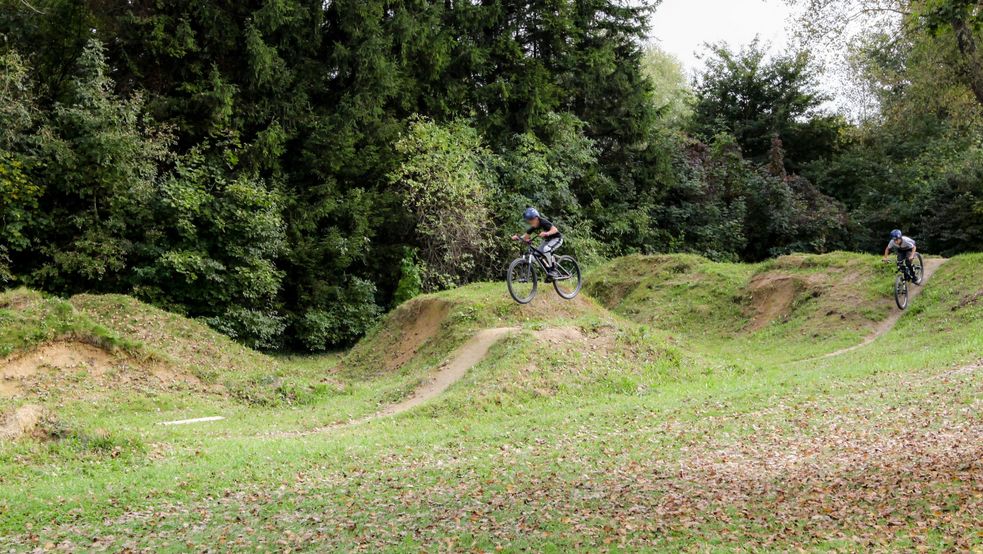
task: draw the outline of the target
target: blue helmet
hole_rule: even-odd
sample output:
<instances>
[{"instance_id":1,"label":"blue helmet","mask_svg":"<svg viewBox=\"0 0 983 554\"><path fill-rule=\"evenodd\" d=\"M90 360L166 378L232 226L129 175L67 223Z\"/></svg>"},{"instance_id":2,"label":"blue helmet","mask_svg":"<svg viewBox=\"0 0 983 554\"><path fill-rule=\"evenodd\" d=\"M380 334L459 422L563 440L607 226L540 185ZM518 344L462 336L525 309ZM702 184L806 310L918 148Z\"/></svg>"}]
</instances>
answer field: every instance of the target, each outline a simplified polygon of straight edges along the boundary
<instances>
[{"instance_id":1,"label":"blue helmet","mask_svg":"<svg viewBox=\"0 0 983 554\"><path fill-rule=\"evenodd\" d=\"M903 234L901 230L895 229L890 234L892 239L897 239L902 238Z\"/></svg>"},{"instance_id":2,"label":"blue helmet","mask_svg":"<svg viewBox=\"0 0 983 554\"><path fill-rule=\"evenodd\" d=\"M524 218L527 222L540 217L540 213L534 208L530 207L525 210L524 214Z\"/></svg>"}]
</instances>

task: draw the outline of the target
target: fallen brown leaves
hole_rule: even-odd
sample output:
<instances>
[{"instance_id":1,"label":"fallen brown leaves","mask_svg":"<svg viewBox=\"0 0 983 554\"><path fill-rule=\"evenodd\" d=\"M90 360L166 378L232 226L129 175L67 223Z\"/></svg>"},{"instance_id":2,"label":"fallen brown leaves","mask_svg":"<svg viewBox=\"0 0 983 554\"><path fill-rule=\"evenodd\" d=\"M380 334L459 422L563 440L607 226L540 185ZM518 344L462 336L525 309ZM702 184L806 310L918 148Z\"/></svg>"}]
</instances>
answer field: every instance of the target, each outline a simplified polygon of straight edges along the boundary
<instances>
[{"instance_id":1,"label":"fallen brown leaves","mask_svg":"<svg viewBox=\"0 0 983 554\"><path fill-rule=\"evenodd\" d=\"M101 537L92 544L74 543L78 548L143 549L190 540L188 548L230 550L245 548L378 551L416 545L432 551L489 551L508 546L535 550L552 543L566 550L661 548L757 550L838 549L842 551L971 551L983 545L983 382L976 371L955 371L896 383L889 377L844 398L769 402L767 408L746 414L718 402L695 408L698 418L679 419L677 413L639 411L599 426L576 425L560 434L545 428L537 438L507 439L475 449L444 445L420 451L390 449L366 468L313 467L273 488L252 485L189 505L160 505L105 522L100 530L53 528L34 534L64 545L67 536L83 532ZM886 394L889 402L870 401Z\"/></svg>"}]
</instances>

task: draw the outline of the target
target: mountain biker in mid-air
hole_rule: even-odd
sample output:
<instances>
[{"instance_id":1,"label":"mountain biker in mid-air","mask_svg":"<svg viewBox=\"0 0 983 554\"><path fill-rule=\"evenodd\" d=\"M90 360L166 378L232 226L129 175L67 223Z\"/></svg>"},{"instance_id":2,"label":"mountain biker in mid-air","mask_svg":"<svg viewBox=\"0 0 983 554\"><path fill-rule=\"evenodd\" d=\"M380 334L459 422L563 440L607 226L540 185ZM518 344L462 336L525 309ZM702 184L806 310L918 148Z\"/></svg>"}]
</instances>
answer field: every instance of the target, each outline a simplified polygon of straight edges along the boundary
<instances>
[{"instance_id":1,"label":"mountain biker in mid-air","mask_svg":"<svg viewBox=\"0 0 983 554\"><path fill-rule=\"evenodd\" d=\"M894 229L891 233L891 238L884 252L884 262L888 261L890 252L895 249L897 256L897 261L903 266L906 278L917 285L921 284L915 273L912 262L918 249L914 240L904 235L901 230Z\"/></svg>"},{"instance_id":2,"label":"mountain biker in mid-air","mask_svg":"<svg viewBox=\"0 0 983 554\"><path fill-rule=\"evenodd\" d=\"M555 267L553 255L563 244L563 237L556 226L544 217L534 208L529 207L524 211L524 219L530 226L523 236L513 235L512 240L522 240L528 242L535 234L544 240L536 249L543 254L549 278L556 278L558 274Z\"/></svg>"}]
</instances>

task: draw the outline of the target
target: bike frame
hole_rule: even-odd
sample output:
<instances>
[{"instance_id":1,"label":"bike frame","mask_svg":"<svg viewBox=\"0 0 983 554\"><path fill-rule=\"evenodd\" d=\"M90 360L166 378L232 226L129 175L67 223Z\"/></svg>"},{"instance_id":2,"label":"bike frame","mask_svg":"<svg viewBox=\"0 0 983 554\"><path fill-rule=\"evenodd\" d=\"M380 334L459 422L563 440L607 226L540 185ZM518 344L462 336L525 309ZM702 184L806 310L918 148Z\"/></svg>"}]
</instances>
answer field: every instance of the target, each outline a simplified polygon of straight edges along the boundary
<instances>
[{"instance_id":1,"label":"bike frame","mask_svg":"<svg viewBox=\"0 0 983 554\"><path fill-rule=\"evenodd\" d=\"M899 309L903 310L907 309L909 301L909 282L911 282L905 270L905 261L897 261L897 270L899 274L896 280L894 288L895 301ZM904 299L902 304L902 302L902 294Z\"/></svg>"},{"instance_id":2,"label":"bike frame","mask_svg":"<svg viewBox=\"0 0 983 554\"><path fill-rule=\"evenodd\" d=\"M544 272L548 272L549 270L545 263L546 256L535 247L531 241L523 241L527 247L528 251L523 257L531 264L535 260L543 270ZM566 280L573 277L560 266L557 263L555 268L562 273L557 280Z\"/></svg>"},{"instance_id":3,"label":"bike frame","mask_svg":"<svg viewBox=\"0 0 983 554\"><path fill-rule=\"evenodd\" d=\"M908 276L905 270L905 261L896 261L897 268L897 272L904 278L905 282L913 282ZM908 260L913 262L913 260ZM914 268L914 262L913 265Z\"/></svg>"},{"instance_id":4,"label":"bike frame","mask_svg":"<svg viewBox=\"0 0 983 554\"><path fill-rule=\"evenodd\" d=\"M917 255L909 260L902 260L896 261L897 271L903 278L906 283L910 282L917 284L917 281L909 278L905 270L905 265L906 261L912 263L912 270L917 279L918 268L924 273L924 265L918 263L920 258Z\"/></svg>"}]
</instances>

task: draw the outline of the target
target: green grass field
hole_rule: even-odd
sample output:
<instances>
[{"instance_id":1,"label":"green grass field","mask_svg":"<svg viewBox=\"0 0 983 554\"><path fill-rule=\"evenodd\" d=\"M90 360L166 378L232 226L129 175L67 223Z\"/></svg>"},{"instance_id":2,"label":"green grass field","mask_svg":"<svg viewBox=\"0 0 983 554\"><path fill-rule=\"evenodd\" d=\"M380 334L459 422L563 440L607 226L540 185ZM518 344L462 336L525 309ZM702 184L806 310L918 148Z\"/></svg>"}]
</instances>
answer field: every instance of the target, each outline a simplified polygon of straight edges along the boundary
<instances>
[{"instance_id":1,"label":"green grass field","mask_svg":"<svg viewBox=\"0 0 983 554\"><path fill-rule=\"evenodd\" d=\"M892 273L871 256L840 254L788 257L753 266L714 263L692 256L629 257L613 261L587 274L589 297L566 303L549 291L527 308L511 303L503 284L480 284L412 300L389 315L352 352L314 357L270 357L241 347L198 324L119 296L54 299L21 290L0 295L0 352L17 361L43 345L85 345L110 354L109 368L82 360L74 370L45 366L0 390L0 413L11 414L26 404L42 406L47 414L30 436L0 442L0 551L63 550L156 551L537 551L980 551L983 547L983 361L983 255L962 256L946 261L893 329L866 347L824 360L815 357L858 342L890 314ZM479 329L516 328L445 392L414 410L346 426L408 396ZM209 416L226 419L186 426L160 426L159 422Z\"/></svg>"}]
</instances>

